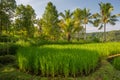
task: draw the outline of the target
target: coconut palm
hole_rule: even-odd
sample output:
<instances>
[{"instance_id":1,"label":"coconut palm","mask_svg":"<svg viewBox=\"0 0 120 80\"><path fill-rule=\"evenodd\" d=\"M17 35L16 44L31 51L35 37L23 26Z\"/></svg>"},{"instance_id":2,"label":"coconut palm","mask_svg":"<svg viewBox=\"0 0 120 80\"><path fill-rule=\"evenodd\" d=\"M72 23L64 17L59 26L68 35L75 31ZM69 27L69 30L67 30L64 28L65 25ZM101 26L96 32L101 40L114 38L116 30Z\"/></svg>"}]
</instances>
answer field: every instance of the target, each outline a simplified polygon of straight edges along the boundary
<instances>
[{"instance_id":1,"label":"coconut palm","mask_svg":"<svg viewBox=\"0 0 120 80\"><path fill-rule=\"evenodd\" d=\"M112 15L111 12L112 12L114 8L113 7L110 3L102 3L102 2L99 4L100 8L100 13L96 13L96 15L94 16L96 19L94 23L97 25L95 26L99 26L100 25L99 29L105 28L104 29L104 43L106 40L106 24L108 24L108 23L112 25L115 25L115 22L119 20L117 18L119 15L120 14L116 15Z\"/></svg>"},{"instance_id":2,"label":"coconut palm","mask_svg":"<svg viewBox=\"0 0 120 80\"><path fill-rule=\"evenodd\" d=\"M60 13L60 15L62 18L59 24L60 25L62 29L65 33L67 37L67 40L70 41L71 39L71 35L73 28L74 23L72 17L73 13L70 12L70 10L65 10L65 15L64 13Z\"/></svg>"},{"instance_id":3,"label":"coconut palm","mask_svg":"<svg viewBox=\"0 0 120 80\"><path fill-rule=\"evenodd\" d=\"M89 9L84 8L82 14L83 22L85 31L84 40L86 40L86 25L89 23L91 23L91 18L92 20L91 14Z\"/></svg>"},{"instance_id":4,"label":"coconut palm","mask_svg":"<svg viewBox=\"0 0 120 80\"><path fill-rule=\"evenodd\" d=\"M78 36L78 41L80 38L80 30L81 32L83 28L82 23L82 10L79 8L75 9L75 10L73 14L74 24L74 32L77 32Z\"/></svg>"}]
</instances>

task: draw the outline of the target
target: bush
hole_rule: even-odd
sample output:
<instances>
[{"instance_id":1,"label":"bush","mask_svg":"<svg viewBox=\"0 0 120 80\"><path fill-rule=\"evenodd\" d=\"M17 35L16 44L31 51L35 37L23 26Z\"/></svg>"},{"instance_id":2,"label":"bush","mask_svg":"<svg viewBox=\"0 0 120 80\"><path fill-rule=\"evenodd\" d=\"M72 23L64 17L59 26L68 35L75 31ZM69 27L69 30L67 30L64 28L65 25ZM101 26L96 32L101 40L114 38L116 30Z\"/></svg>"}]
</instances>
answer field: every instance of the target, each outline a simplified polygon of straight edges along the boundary
<instances>
[{"instance_id":1,"label":"bush","mask_svg":"<svg viewBox=\"0 0 120 80\"><path fill-rule=\"evenodd\" d=\"M15 63L16 59L16 57L12 55L6 55L4 56L0 56L0 64L4 64L2 65L10 63Z\"/></svg>"},{"instance_id":2,"label":"bush","mask_svg":"<svg viewBox=\"0 0 120 80\"><path fill-rule=\"evenodd\" d=\"M20 40L16 42L16 45L18 45L22 47L29 46L31 45L29 41L21 40Z\"/></svg>"},{"instance_id":3,"label":"bush","mask_svg":"<svg viewBox=\"0 0 120 80\"><path fill-rule=\"evenodd\" d=\"M17 53L17 49L20 47L18 45L12 44L9 48L9 54L14 55Z\"/></svg>"},{"instance_id":4,"label":"bush","mask_svg":"<svg viewBox=\"0 0 120 80\"><path fill-rule=\"evenodd\" d=\"M3 64L0 63L0 68L3 67Z\"/></svg>"},{"instance_id":5,"label":"bush","mask_svg":"<svg viewBox=\"0 0 120 80\"><path fill-rule=\"evenodd\" d=\"M8 49L8 45L6 44L0 44L0 56L5 55L6 55L8 50L6 49Z\"/></svg>"},{"instance_id":6,"label":"bush","mask_svg":"<svg viewBox=\"0 0 120 80\"><path fill-rule=\"evenodd\" d=\"M93 42L100 42L100 39L96 37L94 37L93 40Z\"/></svg>"},{"instance_id":7,"label":"bush","mask_svg":"<svg viewBox=\"0 0 120 80\"><path fill-rule=\"evenodd\" d=\"M19 46L15 44L11 44L7 43L9 44L4 44L0 45L0 56L9 54L14 55L16 54L17 50L19 47Z\"/></svg>"},{"instance_id":8,"label":"bush","mask_svg":"<svg viewBox=\"0 0 120 80\"><path fill-rule=\"evenodd\" d=\"M18 38L16 37L11 36L7 35L1 35L0 38L0 42L14 42L18 41Z\"/></svg>"},{"instance_id":9,"label":"bush","mask_svg":"<svg viewBox=\"0 0 120 80\"><path fill-rule=\"evenodd\" d=\"M6 35L2 35L1 37L0 35L0 42L10 42L10 37Z\"/></svg>"}]
</instances>

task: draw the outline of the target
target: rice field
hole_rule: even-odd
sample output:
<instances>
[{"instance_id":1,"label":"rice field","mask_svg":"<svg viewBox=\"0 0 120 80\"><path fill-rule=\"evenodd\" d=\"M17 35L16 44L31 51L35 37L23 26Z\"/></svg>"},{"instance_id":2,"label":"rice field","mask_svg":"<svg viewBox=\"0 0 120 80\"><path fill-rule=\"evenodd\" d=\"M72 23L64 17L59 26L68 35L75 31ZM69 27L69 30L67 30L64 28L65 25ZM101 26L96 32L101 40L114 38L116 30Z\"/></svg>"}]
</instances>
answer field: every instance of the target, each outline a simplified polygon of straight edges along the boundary
<instances>
[{"instance_id":1,"label":"rice field","mask_svg":"<svg viewBox=\"0 0 120 80\"><path fill-rule=\"evenodd\" d=\"M120 43L116 42L112 43L103 43L85 44L78 44L60 45L45 45L37 47L28 47L20 48L18 51L17 56L18 66L21 71L28 72L42 76L53 76L51 77L59 76L63 76L65 77L72 76L74 77L82 75L87 75L94 71L97 67L98 65L99 67L100 59L103 57L107 57L109 55L120 53Z\"/></svg>"}]
</instances>

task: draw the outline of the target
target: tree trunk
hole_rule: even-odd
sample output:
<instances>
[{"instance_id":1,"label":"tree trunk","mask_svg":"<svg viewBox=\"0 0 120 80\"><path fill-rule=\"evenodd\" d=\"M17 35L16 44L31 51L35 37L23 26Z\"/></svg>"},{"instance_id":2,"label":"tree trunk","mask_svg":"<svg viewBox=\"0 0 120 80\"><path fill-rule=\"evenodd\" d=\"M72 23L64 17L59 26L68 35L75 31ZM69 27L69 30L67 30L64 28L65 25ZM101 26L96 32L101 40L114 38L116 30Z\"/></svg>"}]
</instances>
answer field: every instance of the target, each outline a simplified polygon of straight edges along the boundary
<instances>
[{"instance_id":1,"label":"tree trunk","mask_svg":"<svg viewBox=\"0 0 120 80\"><path fill-rule=\"evenodd\" d=\"M80 39L80 33L78 31L78 36L77 41L81 40Z\"/></svg>"},{"instance_id":2,"label":"tree trunk","mask_svg":"<svg viewBox=\"0 0 120 80\"><path fill-rule=\"evenodd\" d=\"M71 36L69 32L68 31L67 38L68 42L70 42L71 38Z\"/></svg>"},{"instance_id":3,"label":"tree trunk","mask_svg":"<svg viewBox=\"0 0 120 80\"><path fill-rule=\"evenodd\" d=\"M104 42L106 42L106 24L104 24Z\"/></svg>"},{"instance_id":4,"label":"tree trunk","mask_svg":"<svg viewBox=\"0 0 120 80\"><path fill-rule=\"evenodd\" d=\"M84 36L84 40L86 40L86 23L85 25L85 31Z\"/></svg>"}]
</instances>

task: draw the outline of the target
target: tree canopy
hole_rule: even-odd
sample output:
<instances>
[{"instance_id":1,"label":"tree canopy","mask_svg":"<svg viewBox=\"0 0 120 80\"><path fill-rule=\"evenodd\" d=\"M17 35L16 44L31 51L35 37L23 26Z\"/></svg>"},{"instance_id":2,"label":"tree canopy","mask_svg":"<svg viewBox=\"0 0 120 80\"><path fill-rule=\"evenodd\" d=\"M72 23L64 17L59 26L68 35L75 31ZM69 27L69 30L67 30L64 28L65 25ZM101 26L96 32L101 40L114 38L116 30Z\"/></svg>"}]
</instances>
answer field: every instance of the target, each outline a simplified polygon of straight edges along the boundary
<instances>
[{"instance_id":1,"label":"tree canopy","mask_svg":"<svg viewBox=\"0 0 120 80\"><path fill-rule=\"evenodd\" d=\"M27 35L30 36L32 36L30 34L34 33L31 31L35 31L33 30L34 28L34 23L36 16L34 9L29 5L25 6L21 4L22 5L19 5L16 9L16 23L15 23L19 30L24 30L22 31L26 30L27 31Z\"/></svg>"},{"instance_id":2,"label":"tree canopy","mask_svg":"<svg viewBox=\"0 0 120 80\"><path fill-rule=\"evenodd\" d=\"M0 0L0 36L2 32L2 30L6 29L7 32L8 25L10 28L10 24L12 23L12 20L14 16L14 12L17 5L16 6L16 1L14 0Z\"/></svg>"},{"instance_id":3,"label":"tree canopy","mask_svg":"<svg viewBox=\"0 0 120 80\"><path fill-rule=\"evenodd\" d=\"M49 39L53 40L57 39L58 36L59 38L59 27L57 23L59 22L58 17L58 11L57 11L55 6L50 2L48 2L47 7L46 5L45 11L43 15L42 20L43 24L42 22L42 27L43 33L44 35L49 37Z\"/></svg>"}]
</instances>

